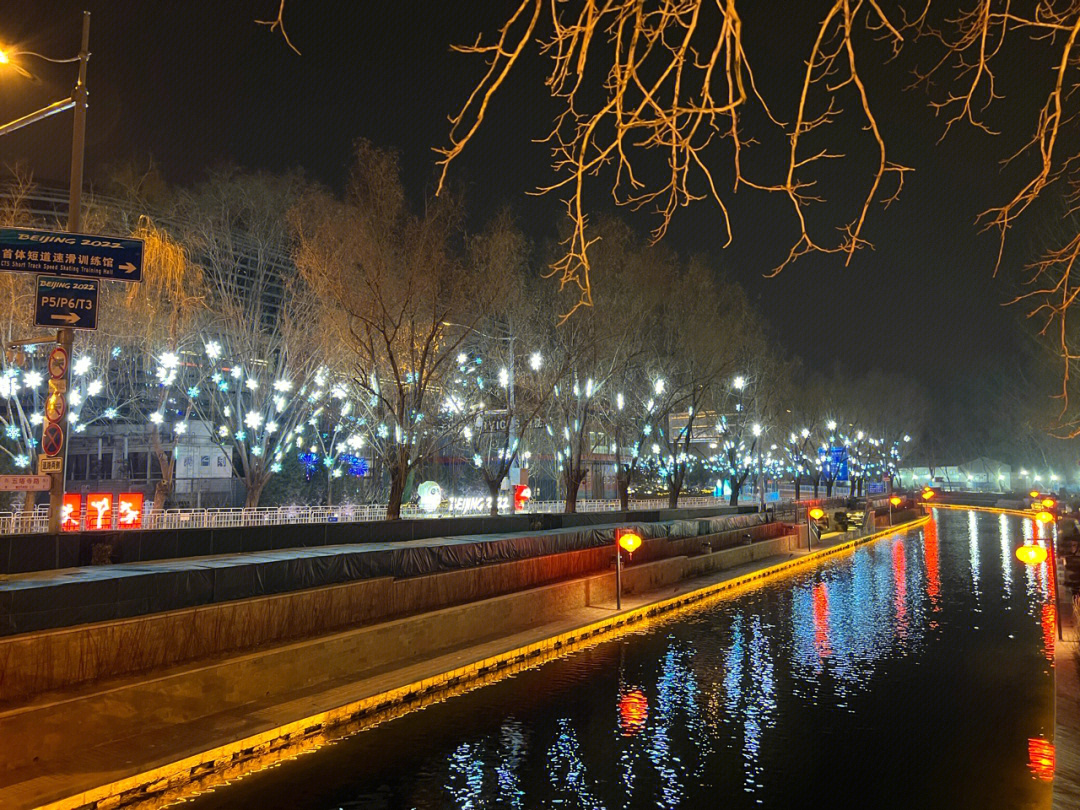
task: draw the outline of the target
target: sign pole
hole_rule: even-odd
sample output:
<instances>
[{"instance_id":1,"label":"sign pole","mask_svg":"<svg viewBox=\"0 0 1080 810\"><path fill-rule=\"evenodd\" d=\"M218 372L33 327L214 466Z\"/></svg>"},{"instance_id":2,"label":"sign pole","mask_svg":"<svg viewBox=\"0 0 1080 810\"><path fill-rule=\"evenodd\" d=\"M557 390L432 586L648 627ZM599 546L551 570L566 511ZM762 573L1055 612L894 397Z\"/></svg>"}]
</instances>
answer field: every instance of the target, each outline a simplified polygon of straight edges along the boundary
<instances>
[{"instance_id":1,"label":"sign pole","mask_svg":"<svg viewBox=\"0 0 1080 810\"><path fill-rule=\"evenodd\" d=\"M86 115L88 96L86 85L87 66L89 55L89 31L90 13L84 10L83 19L78 80L72 95L74 106L72 150L69 198L68 232L78 232L81 227L81 194L83 178ZM58 455L63 466L59 473L52 473L52 484L50 490L49 533L55 535L60 533L67 466L66 420L61 426L63 438ZM70 374L74 330L70 328L60 328L57 334L57 342L66 353L68 360L62 379L63 394L66 398Z\"/></svg>"},{"instance_id":2,"label":"sign pole","mask_svg":"<svg viewBox=\"0 0 1080 810\"><path fill-rule=\"evenodd\" d=\"M621 549L617 541L616 546L616 584L617 610L621 610Z\"/></svg>"}]
</instances>

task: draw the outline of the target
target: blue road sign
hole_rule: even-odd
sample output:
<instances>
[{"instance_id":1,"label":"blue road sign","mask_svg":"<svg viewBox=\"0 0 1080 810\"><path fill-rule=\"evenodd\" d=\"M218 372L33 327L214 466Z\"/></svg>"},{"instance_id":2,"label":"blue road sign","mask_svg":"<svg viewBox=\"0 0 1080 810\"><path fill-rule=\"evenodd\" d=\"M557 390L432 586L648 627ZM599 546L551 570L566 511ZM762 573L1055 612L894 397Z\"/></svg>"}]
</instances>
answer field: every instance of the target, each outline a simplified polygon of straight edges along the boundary
<instances>
[{"instance_id":1,"label":"blue road sign","mask_svg":"<svg viewBox=\"0 0 1080 810\"><path fill-rule=\"evenodd\" d=\"M105 279L114 281L137 282L142 280L144 241L140 239L18 228L0 228L0 271L44 273L59 276Z\"/></svg>"},{"instance_id":2,"label":"blue road sign","mask_svg":"<svg viewBox=\"0 0 1080 810\"><path fill-rule=\"evenodd\" d=\"M99 282L93 279L78 279L48 276L39 276L35 301L35 325L46 327L65 327L90 330L96 329Z\"/></svg>"},{"instance_id":3,"label":"blue road sign","mask_svg":"<svg viewBox=\"0 0 1080 810\"><path fill-rule=\"evenodd\" d=\"M832 447L827 450L819 447L819 457L823 465L823 472L827 477L831 477L834 481L843 482L848 480L848 453L846 447Z\"/></svg>"}]
</instances>

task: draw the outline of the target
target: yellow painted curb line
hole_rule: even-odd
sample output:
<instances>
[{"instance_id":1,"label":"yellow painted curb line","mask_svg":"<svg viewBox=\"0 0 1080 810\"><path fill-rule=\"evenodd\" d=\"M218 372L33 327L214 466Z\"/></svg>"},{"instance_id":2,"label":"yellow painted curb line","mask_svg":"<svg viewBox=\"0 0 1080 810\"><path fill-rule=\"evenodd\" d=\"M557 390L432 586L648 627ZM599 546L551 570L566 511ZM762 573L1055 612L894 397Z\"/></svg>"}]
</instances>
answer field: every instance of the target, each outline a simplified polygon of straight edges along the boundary
<instances>
[{"instance_id":1,"label":"yellow painted curb line","mask_svg":"<svg viewBox=\"0 0 1080 810\"><path fill-rule=\"evenodd\" d=\"M1022 510L998 507L974 506L938 503L936 504L923 503L919 506L929 509L939 508L963 511L980 511L999 514L1006 514L1019 516L1023 517L1034 518L1034 511L1030 510Z\"/></svg>"},{"instance_id":2,"label":"yellow painted curb line","mask_svg":"<svg viewBox=\"0 0 1080 810\"><path fill-rule=\"evenodd\" d=\"M737 577L635 608L516 649L326 711L206 751L42 806L42 810L73 810L95 804L99 808L122 806L132 808L162 807L319 748L364 729L538 665L573 650L607 641L606 635L678 608L694 605L712 597L812 565L888 535L910 530L930 521L929 515Z\"/></svg>"}]
</instances>

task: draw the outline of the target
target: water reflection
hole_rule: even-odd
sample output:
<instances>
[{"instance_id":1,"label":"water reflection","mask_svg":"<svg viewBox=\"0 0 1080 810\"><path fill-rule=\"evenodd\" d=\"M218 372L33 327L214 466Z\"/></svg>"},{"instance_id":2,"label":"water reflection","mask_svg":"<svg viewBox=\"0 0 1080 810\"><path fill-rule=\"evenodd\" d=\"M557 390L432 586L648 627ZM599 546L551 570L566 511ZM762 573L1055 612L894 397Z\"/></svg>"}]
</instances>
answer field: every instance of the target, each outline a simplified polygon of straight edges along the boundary
<instances>
[{"instance_id":1,"label":"water reflection","mask_svg":"<svg viewBox=\"0 0 1080 810\"><path fill-rule=\"evenodd\" d=\"M1054 751L1045 747L1052 724L1047 660L1053 657L1054 615L1045 592L1046 564L1016 571L1015 547L1040 531L1025 518L935 510L935 519L916 531L879 540L832 562L554 662L358 736L326 751L368 744L371 754L343 758L371 769L351 784L316 754L295 764L312 770L303 794L276 769L269 801L242 797L219 807L247 806L433 808L571 808L615 810L649 807L805 807L836 803L838 795L857 795L866 807L1026 807L1045 800ZM376 804L368 784L391 787L392 800ZM403 750L416 760L402 766Z\"/></svg>"}]
</instances>

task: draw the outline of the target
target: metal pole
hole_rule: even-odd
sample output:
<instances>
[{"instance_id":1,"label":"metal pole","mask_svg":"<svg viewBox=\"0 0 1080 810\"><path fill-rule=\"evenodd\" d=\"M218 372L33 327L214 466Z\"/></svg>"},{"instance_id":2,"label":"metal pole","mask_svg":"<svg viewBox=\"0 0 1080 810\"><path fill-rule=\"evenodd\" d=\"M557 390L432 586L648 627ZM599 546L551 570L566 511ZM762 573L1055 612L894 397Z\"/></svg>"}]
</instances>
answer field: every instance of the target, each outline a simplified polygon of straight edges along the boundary
<instances>
[{"instance_id":1,"label":"metal pole","mask_svg":"<svg viewBox=\"0 0 1080 810\"><path fill-rule=\"evenodd\" d=\"M812 549L812 527L810 515L810 509L809 505L806 509L807 532L808 554Z\"/></svg>"},{"instance_id":2,"label":"metal pole","mask_svg":"<svg viewBox=\"0 0 1080 810\"><path fill-rule=\"evenodd\" d=\"M616 584L617 610L621 610L621 551L618 544L618 539L616 536L616 553L617 557L616 564Z\"/></svg>"},{"instance_id":3,"label":"metal pole","mask_svg":"<svg viewBox=\"0 0 1080 810\"><path fill-rule=\"evenodd\" d=\"M759 445L758 452L758 480L759 502L759 511L763 512L765 507L764 486L764 481L762 469L762 459Z\"/></svg>"},{"instance_id":4,"label":"metal pole","mask_svg":"<svg viewBox=\"0 0 1080 810\"><path fill-rule=\"evenodd\" d=\"M1052 527L1048 526L1049 541L1051 553L1052 596L1054 607L1054 611L1057 635L1058 640L1063 640L1062 627L1062 623L1060 613L1060 602L1058 596L1058 585L1057 564L1056 543L1054 539L1054 535L1057 524L1056 520Z\"/></svg>"},{"instance_id":5,"label":"metal pole","mask_svg":"<svg viewBox=\"0 0 1080 810\"><path fill-rule=\"evenodd\" d=\"M88 96L86 81L88 57L90 12L84 10L77 83L71 97L74 102L73 130L69 201L68 232L78 232L81 227L81 194L83 179L86 113ZM59 455L62 461L61 473L53 473L50 491L49 532L56 535L60 531L67 467L67 424L63 424L64 437ZM70 380L71 358L74 330L70 328L58 329L57 341L67 353L68 358L67 369L63 377L64 397Z\"/></svg>"}]
</instances>

